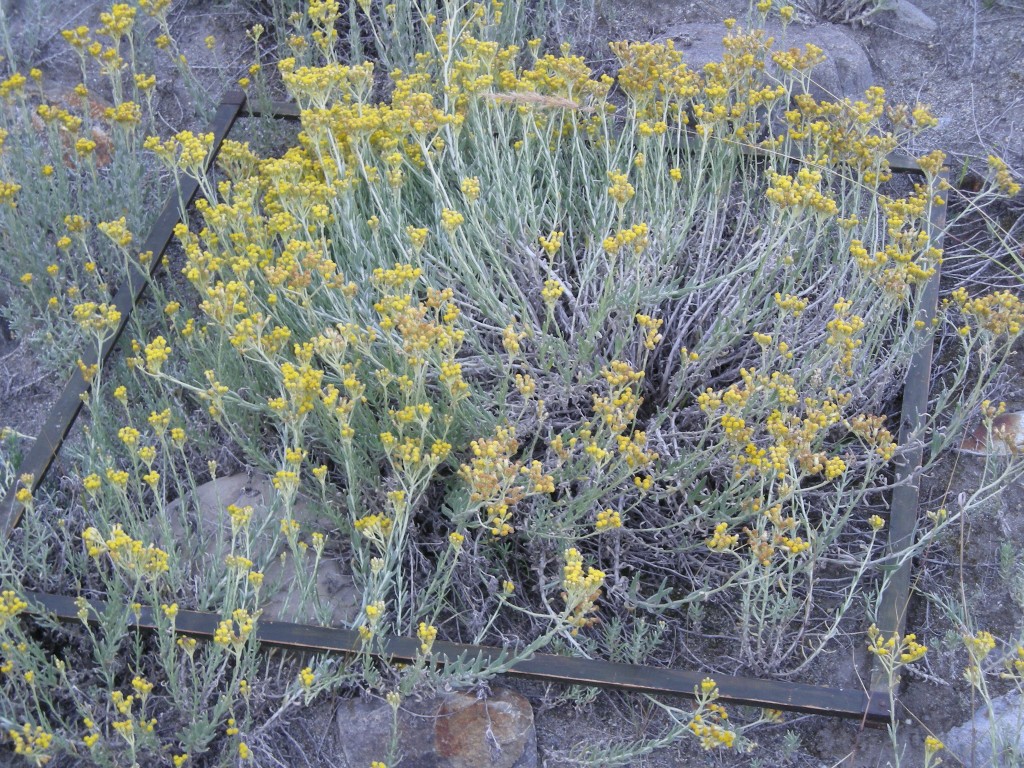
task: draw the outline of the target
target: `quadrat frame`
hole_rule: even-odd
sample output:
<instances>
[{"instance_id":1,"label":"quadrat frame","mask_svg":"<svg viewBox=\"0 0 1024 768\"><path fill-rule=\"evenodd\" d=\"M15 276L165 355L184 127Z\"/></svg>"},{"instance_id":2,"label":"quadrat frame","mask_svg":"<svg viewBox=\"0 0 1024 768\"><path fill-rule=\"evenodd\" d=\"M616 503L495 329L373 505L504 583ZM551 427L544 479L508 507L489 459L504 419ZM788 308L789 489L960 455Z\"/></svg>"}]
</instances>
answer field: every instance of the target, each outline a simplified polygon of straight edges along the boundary
<instances>
[{"instance_id":1,"label":"quadrat frame","mask_svg":"<svg viewBox=\"0 0 1024 768\"><path fill-rule=\"evenodd\" d=\"M884 635L903 634L910 591L911 558L903 556L913 542L917 523L923 442L919 437L927 404L933 347L930 320L935 316L939 285L939 269L925 286L918 319L926 321L904 383L900 430L886 552L881 569L884 573L876 624ZM722 702L860 720L863 725L882 727L890 721L889 680L876 661L867 691L738 676L714 675ZM536 653L509 666L503 675L566 685L592 686L646 694L692 698L706 673L692 670L655 667ZM103 365L113 351L149 280L154 278L184 208L192 204L199 188L197 179L183 179L180 194L171 193L140 251L153 253L148 273L134 263L112 302L122 316L118 326L99 348L83 355L86 366ZM77 417L91 385L75 370L23 461L19 474L33 476L29 488L33 492L40 486ZM306 653L356 654L365 652L357 631L267 620L258 623L255 634L261 648L277 648ZM299 108L292 102L273 102L266 106L250 105L241 91L231 91L220 102L209 128L215 139L205 167L209 169L238 117L265 117L298 120ZM505 649L437 641L433 647L432 663L440 667L455 661L501 662ZM80 622L78 604L73 596L28 591L29 614L50 615L63 622ZM217 613L180 610L176 618L174 632L211 641L222 617ZM410 663L418 656L420 640L408 637L389 637L374 657ZM934 191L944 202L933 207L926 231L936 246L942 248L948 168L942 168ZM25 508L14 498L19 485L14 482L0 503L0 535L5 541L19 524ZM895 152L887 159L894 174L924 175L914 158ZM143 608L131 625L139 631L157 628L151 608ZM105 602L91 599L90 622L104 613ZM745 152L754 157L765 153L752 147Z\"/></svg>"}]
</instances>

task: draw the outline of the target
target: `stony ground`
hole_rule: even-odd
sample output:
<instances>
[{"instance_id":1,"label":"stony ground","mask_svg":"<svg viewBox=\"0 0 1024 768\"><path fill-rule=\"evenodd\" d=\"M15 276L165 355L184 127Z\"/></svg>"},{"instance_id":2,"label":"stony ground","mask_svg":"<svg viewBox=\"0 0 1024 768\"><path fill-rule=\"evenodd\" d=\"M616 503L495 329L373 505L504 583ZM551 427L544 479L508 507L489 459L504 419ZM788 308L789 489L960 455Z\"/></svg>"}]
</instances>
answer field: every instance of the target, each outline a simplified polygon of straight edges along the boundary
<instances>
[{"instance_id":1,"label":"stony ground","mask_svg":"<svg viewBox=\"0 0 1024 768\"><path fill-rule=\"evenodd\" d=\"M787 32L796 40L830 40L848 63L836 76L838 87L868 80L884 87L895 100L928 103L941 122L920 148L949 150L954 173L991 153L1003 156L1018 173L1024 169L1024 2L1020 0L933 0L919 4L923 13L883 13L861 28L796 25ZM965 522L952 540L940 543L916 564L916 593L908 622L936 649L924 666L903 682L901 718L902 765L922 765L922 743L927 733L942 734L968 720L979 705L959 676L956 636L947 636L949 605L969 608L973 625L1006 638L1021 636L1024 588L1011 577L1024 549L1024 486L1006 486L992 498L985 512ZM660 751L638 765L667 766L731 765L864 767L896 764L887 734L850 723L816 717L789 717L781 725L765 727L755 736L761 745L748 755L705 756L688 743ZM568 7L559 24L563 36L596 53L595 40L675 38L684 52L698 59L712 46L722 19L745 14L747 0L672 0L623 3L596 1ZM652 734L660 724L657 712L639 700L509 682L530 700L535 718L537 759L513 756L514 765L562 765L568 748L612 736L635 737ZM0 423L33 435L56 395L59 382L41 374L32 351L0 336ZM193 1L177 4L176 17L182 34L200 62L210 57L201 40L212 32L225 42L217 59L201 70L211 78L239 75L245 42L242 30L251 5ZM74 71L55 30L97 18L98 3L82 3L70 14L62 4L14 0L8 12L17 30L38 36L36 44L48 80L59 83L63 72ZM342 734L351 734L352 712L331 701L317 707L294 735L310 765L348 765L355 756ZM977 487L981 458L955 453L925 482L923 504L928 508L951 504ZM1011 410L1024 410L1024 365L1018 362L1001 395ZM183 95L167 89L162 95L166 120L177 129L186 112ZM834 659L852 684L869 669L863 659ZM371 722L376 706L370 702L360 716ZM493 765L504 764L510 753L501 758L492 755ZM39 8L55 15L39 20ZM486 708L477 715L492 717Z\"/></svg>"}]
</instances>

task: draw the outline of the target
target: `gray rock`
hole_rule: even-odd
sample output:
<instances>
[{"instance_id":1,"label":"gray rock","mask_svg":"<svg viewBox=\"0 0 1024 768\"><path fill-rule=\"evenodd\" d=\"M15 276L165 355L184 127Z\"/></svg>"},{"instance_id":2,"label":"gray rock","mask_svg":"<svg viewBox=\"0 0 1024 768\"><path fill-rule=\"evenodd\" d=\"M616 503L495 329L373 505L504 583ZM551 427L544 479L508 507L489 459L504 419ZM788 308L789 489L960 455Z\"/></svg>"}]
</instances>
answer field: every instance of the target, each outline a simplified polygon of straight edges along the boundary
<instances>
[{"instance_id":1,"label":"gray rock","mask_svg":"<svg viewBox=\"0 0 1024 768\"><path fill-rule=\"evenodd\" d=\"M938 32L938 23L930 16L913 3L906 0L896 0L894 8L884 15L888 17L886 20L898 30L911 35L927 37L934 35Z\"/></svg>"},{"instance_id":2,"label":"gray rock","mask_svg":"<svg viewBox=\"0 0 1024 768\"><path fill-rule=\"evenodd\" d=\"M375 761L383 762L391 768L439 768L434 748L434 727L438 705L437 699L415 700L410 698L402 702L398 710L397 725L398 762L393 765L389 762L389 751L394 720L391 707L382 699L359 698L345 701L338 708L335 719L337 727L338 760L331 763L339 768L365 768Z\"/></svg>"},{"instance_id":3,"label":"gray rock","mask_svg":"<svg viewBox=\"0 0 1024 768\"><path fill-rule=\"evenodd\" d=\"M265 571L264 593L269 596L262 608L264 619L305 624L325 624L333 626L350 626L359 614L362 594L355 584L352 576L337 558L322 558L318 566L311 598L306 605L300 605L299 585L294 558L289 557L282 563L280 559L273 560Z\"/></svg>"},{"instance_id":4,"label":"gray rock","mask_svg":"<svg viewBox=\"0 0 1024 768\"><path fill-rule=\"evenodd\" d=\"M279 527L279 518L284 514L271 478L260 473L238 474L217 478L196 487L193 492L183 499L177 499L166 506L165 515L177 540L195 537L198 552L221 560L230 542L231 528L230 518L226 510L231 504L240 507L251 506L253 510L249 531L258 540L271 540ZM306 529L324 531L330 528L329 522L319 516L319 511L300 495L293 503L292 517Z\"/></svg>"},{"instance_id":5,"label":"gray rock","mask_svg":"<svg viewBox=\"0 0 1024 768\"><path fill-rule=\"evenodd\" d=\"M839 26L827 24L806 28L790 25L785 31L769 22L767 32L774 40L773 50L787 50L791 48L801 48L809 42L822 49L827 59L812 72L813 80L810 91L817 99L834 101L843 97L858 98L874 83L873 73L867 55L859 44ZM708 63L720 61L724 51L723 38L727 32L723 25L710 23L680 23L666 30L663 37L674 40L677 48L690 68L700 71Z\"/></svg>"},{"instance_id":6,"label":"gray rock","mask_svg":"<svg viewBox=\"0 0 1024 768\"><path fill-rule=\"evenodd\" d=\"M265 619L300 623L325 623L333 625L350 625L361 609L361 592L356 588L350 571L340 559L325 554L317 569L315 582L305 601L301 600L303 584L298 575L295 561L279 534L283 508L270 477L260 474L240 474L215 479L199 486L188 497L169 503L162 516L183 562L192 568L218 574L223 572L225 558L231 551L231 524L227 506L253 507L249 525L250 547L248 557L264 570L264 585L261 592L263 615ZM334 527L317 506L300 496L293 503L292 516L301 526L300 538L308 543L310 532L327 533ZM307 571L311 568L314 556L312 549L307 549L302 567Z\"/></svg>"},{"instance_id":7,"label":"gray rock","mask_svg":"<svg viewBox=\"0 0 1024 768\"><path fill-rule=\"evenodd\" d=\"M1010 768L1024 763L1024 696L1018 692L994 699L991 703L991 713L986 705L979 708L972 719L952 729L941 738L947 750L958 758L966 768Z\"/></svg>"},{"instance_id":8,"label":"gray rock","mask_svg":"<svg viewBox=\"0 0 1024 768\"><path fill-rule=\"evenodd\" d=\"M524 697L508 689L495 688L487 699L459 692L422 700L407 699L399 706L397 721L397 763L387 763L393 724L392 710L384 700L349 700L339 707L336 717L338 730L339 768L363 768L375 760L385 762L392 768L534 768L538 765L537 741L532 708Z\"/></svg>"}]
</instances>

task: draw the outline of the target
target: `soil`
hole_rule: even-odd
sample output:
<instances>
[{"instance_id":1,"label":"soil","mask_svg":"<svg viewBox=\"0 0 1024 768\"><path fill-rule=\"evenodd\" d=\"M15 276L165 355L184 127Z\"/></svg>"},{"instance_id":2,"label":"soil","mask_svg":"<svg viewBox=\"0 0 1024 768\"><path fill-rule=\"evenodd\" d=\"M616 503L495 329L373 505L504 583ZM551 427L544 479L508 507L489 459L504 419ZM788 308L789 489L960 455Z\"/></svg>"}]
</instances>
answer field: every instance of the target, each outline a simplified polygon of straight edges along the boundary
<instances>
[{"instance_id":1,"label":"soil","mask_svg":"<svg viewBox=\"0 0 1024 768\"><path fill-rule=\"evenodd\" d=\"M894 100L929 104L941 125L921 138L921 151L940 147L950 153L954 171L996 153L1022 176L1024 171L1024 0L933 0L919 5L938 26L934 31L903 24L891 13L877 15L868 26L844 29L867 53L876 80ZM1024 633L1024 589L1007 576L1024 550L1024 484L1018 481L999 487L983 510L923 554L915 566L915 589L907 624L934 650L917 669L906 672L900 693L899 738L903 766L922 765L924 735L939 734L968 719L979 704L961 678L965 656L950 613L969 605L968 625L1011 641ZM754 737L761 743L749 754L723 753L708 757L688 740L631 764L656 767L718 765L838 766L860 768L898 764L887 733L824 717L790 716L781 724L762 727ZM509 683L529 696L535 708L541 763L560 766L573 746L613 737L653 736L665 723L663 717L639 700L606 696L578 705L558 702L559 690ZM655 39L680 22L720 22L727 16L744 17L747 0L647 1L632 3L592 2L567 8L561 32L586 46L596 39ZM194 0L176 3L172 20L185 52L212 86L238 78L250 60L244 32L247 6ZM0 336L0 424L27 435L36 433L65 379L42 373L32 351ZM951 507L981 483L982 457L953 453L923 483L922 510ZM35 52L49 82L72 88L78 67L57 34L41 35ZM308 731L307 759L329 766L336 739L323 709L315 710L319 725ZM1024 410L1024 366L1018 357L1001 393L1010 410ZM185 128L187 94L170 88L160 94L167 121L176 128ZM834 659L854 679L869 672L864 658ZM93 23L102 9L96 2L78 6L73 23ZM50 30L69 25L62 3L46 3L54 16L44 20ZM29 2L14 2L8 14L14 30L29 17ZM218 49L208 52L202 39L212 32L219 38Z\"/></svg>"}]
</instances>

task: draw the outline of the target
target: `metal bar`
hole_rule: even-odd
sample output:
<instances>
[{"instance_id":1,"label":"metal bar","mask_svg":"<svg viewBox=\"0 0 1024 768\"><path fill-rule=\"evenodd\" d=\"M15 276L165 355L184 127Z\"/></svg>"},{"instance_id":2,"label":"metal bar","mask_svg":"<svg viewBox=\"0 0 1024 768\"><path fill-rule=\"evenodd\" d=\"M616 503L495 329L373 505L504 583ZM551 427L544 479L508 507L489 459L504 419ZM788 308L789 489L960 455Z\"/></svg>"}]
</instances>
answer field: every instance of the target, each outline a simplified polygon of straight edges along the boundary
<instances>
[{"instance_id":1,"label":"metal bar","mask_svg":"<svg viewBox=\"0 0 1024 768\"><path fill-rule=\"evenodd\" d=\"M900 173L905 173L913 175L924 175L924 171L915 158L908 154L901 152L893 152L886 157L891 170Z\"/></svg>"},{"instance_id":2,"label":"metal bar","mask_svg":"<svg viewBox=\"0 0 1024 768\"><path fill-rule=\"evenodd\" d=\"M245 107L245 115L254 117L265 116L282 119L294 120L300 118L301 109L295 102L274 100L270 102L265 110L263 105L258 102L249 102Z\"/></svg>"},{"instance_id":3,"label":"metal bar","mask_svg":"<svg viewBox=\"0 0 1024 768\"><path fill-rule=\"evenodd\" d=\"M567 685L586 685L654 695L668 695L694 699L694 691L705 677L712 677L718 685L721 701L744 706L763 707L807 714L833 715L880 725L888 722L887 702L858 690L847 690L811 685L644 666L546 654L536 654L511 665L502 673L521 678ZM257 621L256 636L261 646L310 653L358 654L365 651L357 631L273 621ZM460 659L467 661L498 662L506 651L498 647L477 646L438 641L432 647L432 661L441 667ZM69 596L30 592L26 596L34 612L51 614L61 621L80 621L78 604ZM208 640L212 639L222 617L215 613L180 610L175 619L175 632ZM419 656L420 640L409 637L386 638L379 650L372 651L371 655L388 660L412 663ZM151 608L144 608L131 624L135 628L149 630L158 628ZM88 600L92 610L87 620L96 623L105 612L104 601Z\"/></svg>"},{"instance_id":4,"label":"metal bar","mask_svg":"<svg viewBox=\"0 0 1024 768\"><path fill-rule=\"evenodd\" d=\"M154 274L180 220L179 196L171 195L168 199L139 252L152 252L148 274L135 264L131 265L126 279L113 298L113 303L122 316L112 335L105 340L101 349L88 349L81 356L87 367L97 363L101 368L114 348L143 292L148 281ZM78 415L92 384L85 381L80 370L76 370L48 414L47 419L20 467L19 475L29 474L33 477L30 488L33 492L39 487ZM230 92L220 104L210 126L210 132L214 133L214 142L208 163L212 161L246 101L242 92ZM0 503L0 531L6 539L19 523L24 507L14 498L20 484L14 482ZM198 181L188 177L181 186L181 201L188 206L198 190Z\"/></svg>"},{"instance_id":5,"label":"metal bar","mask_svg":"<svg viewBox=\"0 0 1024 768\"><path fill-rule=\"evenodd\" d=\"M936 316L941 267L937 265L923 292L917 316L925 325L919 333L920 344L912 357L904 385L899 442L901 448L896 457L895 485L890 506L889 535L886 552L893 559L913 545L919 508L920 479L924 442L921 433L928 405L934 334L932 320ZM910 594L911 561L907 558L892 572L884 583L876 615L876 626L887 636L894 634L903 635ZM931 197L941 199L941 204L932 204L926 229L930 243L941 249L943 244L946 215L949 169L943 166L931 191ZM871 684L872 692L888 692L889 683L884 668L875 660Z\"/></svg>"}]
</instances>

